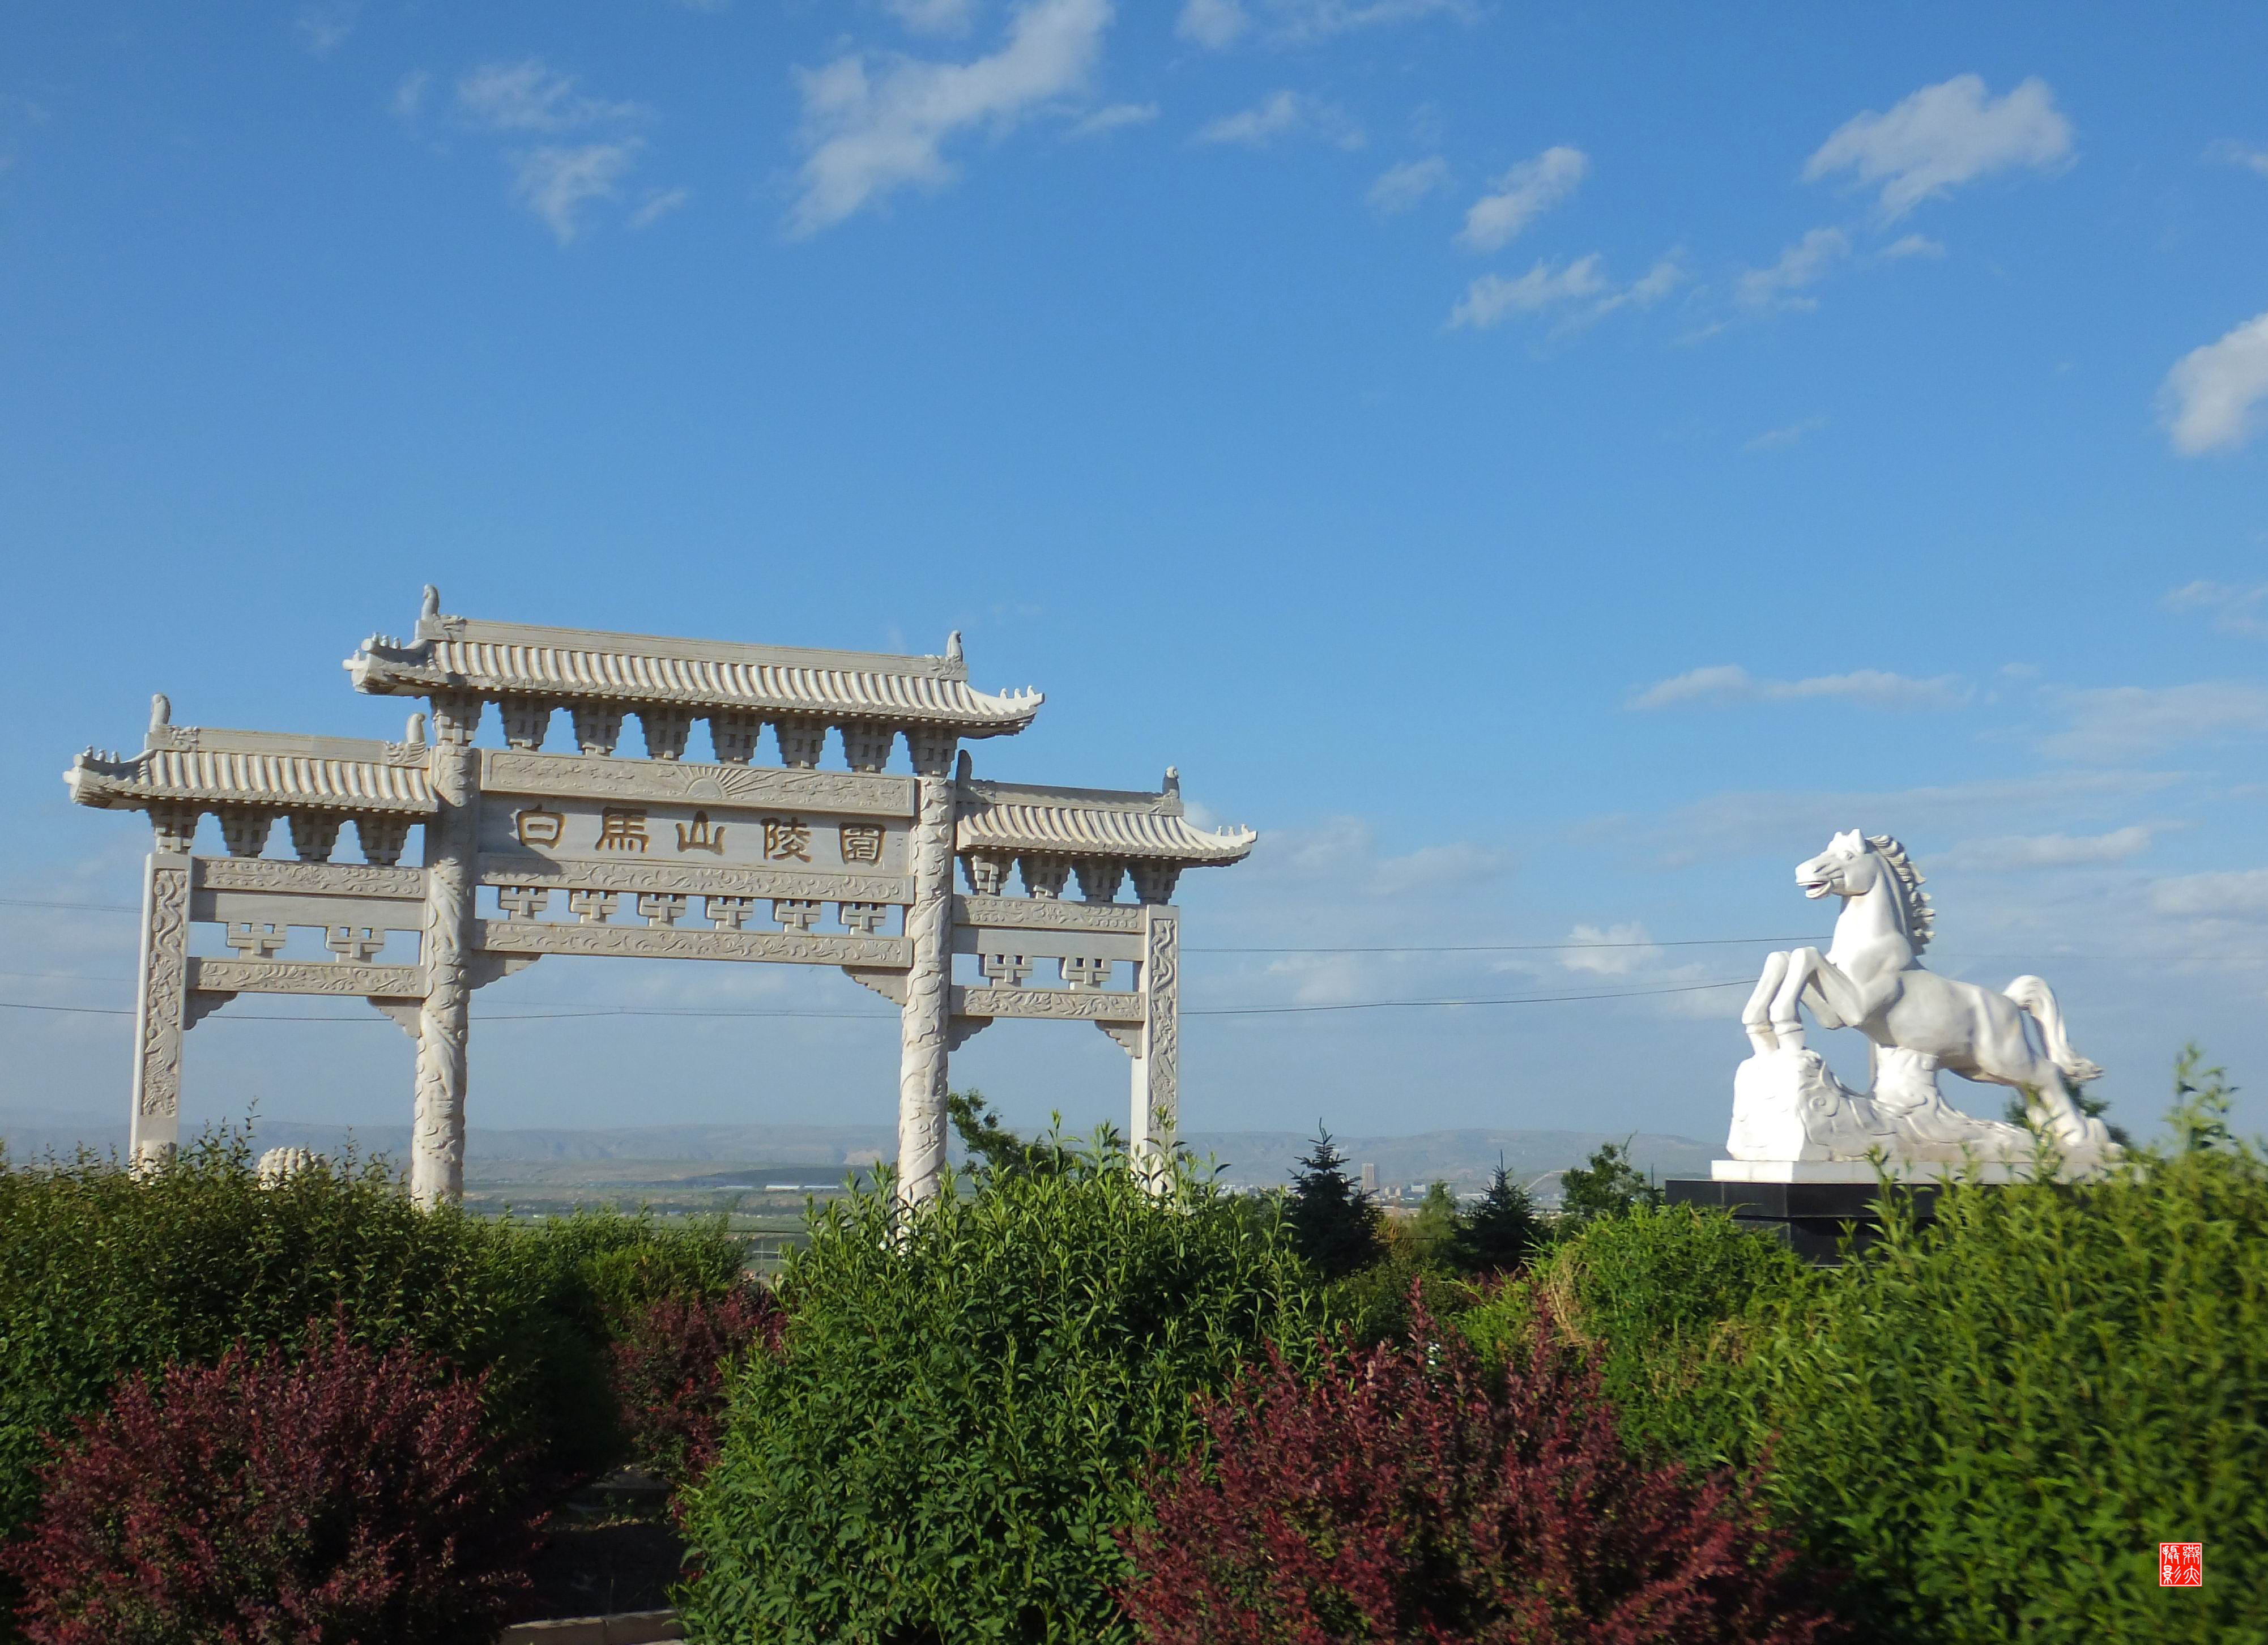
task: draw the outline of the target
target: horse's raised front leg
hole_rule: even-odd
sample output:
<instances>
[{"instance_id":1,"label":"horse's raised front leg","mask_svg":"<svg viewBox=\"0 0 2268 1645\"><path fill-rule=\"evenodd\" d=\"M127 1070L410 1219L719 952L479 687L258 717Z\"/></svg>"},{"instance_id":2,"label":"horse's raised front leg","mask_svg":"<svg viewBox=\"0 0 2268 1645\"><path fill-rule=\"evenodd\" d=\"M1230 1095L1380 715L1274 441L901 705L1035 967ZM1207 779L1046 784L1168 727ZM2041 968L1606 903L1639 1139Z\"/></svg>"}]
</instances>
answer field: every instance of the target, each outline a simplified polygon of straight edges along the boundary
<instances>
[{"instance_id":1,"label":"horse's raised front leg","mask_svg":"<svg viewBox=\"0 0 2268 1645\"><path fill-rule=\"evenodd\" d=\"M1786 956L1786 968L1770 1007L1770 1029L1782 1050L1801 1050L1804 1046L1804 1033L1799 1006L1805 990L1826 963L1816 948L1808 947L1792 950Z\"/></svg>"},{"instance_id":2,"label":"horse's raised front leg","mask_svg":"<svg viewBox=\"0 0 2268 1645\"><path fill-rule=\"evenodd\" d=\"M1742 1025L1756 1055L1766 1055L1776 1049L1778 1043L1769 1025L1770 1006L1787 970L1789 956L1785 951L1771 953L1766 957L1759 980L1742 1014Z\"/></svg>"}]
</instances>

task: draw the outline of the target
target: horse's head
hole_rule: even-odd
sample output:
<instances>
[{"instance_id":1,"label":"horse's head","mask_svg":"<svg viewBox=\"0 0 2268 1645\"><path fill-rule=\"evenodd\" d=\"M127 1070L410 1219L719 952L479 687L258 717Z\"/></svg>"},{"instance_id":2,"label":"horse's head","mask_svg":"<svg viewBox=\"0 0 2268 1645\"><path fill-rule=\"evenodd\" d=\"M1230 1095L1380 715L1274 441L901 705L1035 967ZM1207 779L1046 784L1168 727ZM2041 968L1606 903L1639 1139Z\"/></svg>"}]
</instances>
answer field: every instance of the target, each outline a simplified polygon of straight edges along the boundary
<instances>
[{"instance_id":1,"label":"horse's head","mask_svg":"<svg viewBox=\"0 0 2268 1645\"><path fill-rule=\"evenodd\" d=\"M1807 897L1816 899L1831 894L1846 898L1865 894L1877 883L1881 867L1859 830L1852 830L1833 836L1825 852L1796 866L1795 881Z\"/></svg>"}]
</instances>

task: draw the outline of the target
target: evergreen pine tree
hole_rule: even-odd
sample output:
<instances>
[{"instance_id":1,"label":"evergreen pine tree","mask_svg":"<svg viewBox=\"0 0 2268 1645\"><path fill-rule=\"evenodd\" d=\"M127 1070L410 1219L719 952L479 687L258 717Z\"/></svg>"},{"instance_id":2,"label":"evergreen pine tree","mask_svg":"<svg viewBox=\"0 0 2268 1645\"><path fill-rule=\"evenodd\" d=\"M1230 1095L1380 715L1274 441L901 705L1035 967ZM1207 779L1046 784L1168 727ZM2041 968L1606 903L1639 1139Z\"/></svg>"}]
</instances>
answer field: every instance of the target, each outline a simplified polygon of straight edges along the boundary
<instances>
[{"instance_id":1,"label":"evergreen pine tree","mask_svg":"<svg viewBox=\"0 0 2268 1645\"><path fill-rule=\"evenodd\" d=\"M1512 1181L1501 1160L1484 1198L1465 1221L1453 1251L1457 1266L1469 1272L1508 1272L1524 1266L1544 1241L1544 1228L1526 1188Z\"/></svg>"},{"instance_id":2,"label":"evergreen pine tree","mask_svg":"<svg viewBox=\"0 0 2268 1645\"><path fill-rule=\"evenodd\" d=\"M1327 1130L1319 1124L1318 1139L1295 1170L1284 1213L1295 1250L1326 1280L1336 1280L1370 1265L1382 1256L1379 1207L1344 1170L1347 1157L1336 1148Z\"/></svg>"},{"instance_id":3,"label":"evergreen pine tree","mask_svg":"<svg viewBox=\"0 0 2268 1645\"><path fill-rule=\"evenodd\" d=\"M1466 1219L1447 1184L1437 1180L1429 1185L1409 1226L1412 1243L1421 1265L1435 1269L1456 1266L1458 1245L1465 1232Z\"/></svg>"}]
</instances>

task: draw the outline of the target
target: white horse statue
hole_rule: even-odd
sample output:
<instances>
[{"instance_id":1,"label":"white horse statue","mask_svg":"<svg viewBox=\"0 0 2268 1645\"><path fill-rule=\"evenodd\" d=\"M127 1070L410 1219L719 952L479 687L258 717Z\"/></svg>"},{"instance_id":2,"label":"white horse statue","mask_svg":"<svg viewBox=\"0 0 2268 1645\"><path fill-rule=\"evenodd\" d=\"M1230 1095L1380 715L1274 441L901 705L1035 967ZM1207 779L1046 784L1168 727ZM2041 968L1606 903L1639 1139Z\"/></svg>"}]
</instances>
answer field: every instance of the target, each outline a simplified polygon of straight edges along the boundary
<instances>
[{"instance_id":1,"label":"white horse statue","mask_svg":"<svg viewBox=\"0 0 2268 1645\"><path fill-rule=\"evenodd\" d=\"M1825 852L1797 866L1795 879L1808 898L1843 898L1830 947L1771 954L1742 1018L1755 1054L1737 1075L1731 1152L1735 1160L1859 1160L1877 1153L1894 1159L2015 1161L2034 1152L2034 1137L2024 1128L1977 1120L1948 1106L1936 1090L1936 1069L2023 1090L2034 1118L2071 1163L2081 1165L2116 1153L2103 1124L2080 1111L2074 1091L2102 1071L2072 1049L2054 994L2042 978L2020 976L2002 993L1929 972L1918 962L1932 933L1933 913L1920 875L1895 838L1850 831L1834 836ZM1873 1090L1860 1095L1844 1088L1805 1045L1800 1007L1808 1004L1821 1028L1857 1027L1872 1043ZM2037 1047L2027 1029L2027 1017L2039 1027Z\"/></svg>"}]
</instances>

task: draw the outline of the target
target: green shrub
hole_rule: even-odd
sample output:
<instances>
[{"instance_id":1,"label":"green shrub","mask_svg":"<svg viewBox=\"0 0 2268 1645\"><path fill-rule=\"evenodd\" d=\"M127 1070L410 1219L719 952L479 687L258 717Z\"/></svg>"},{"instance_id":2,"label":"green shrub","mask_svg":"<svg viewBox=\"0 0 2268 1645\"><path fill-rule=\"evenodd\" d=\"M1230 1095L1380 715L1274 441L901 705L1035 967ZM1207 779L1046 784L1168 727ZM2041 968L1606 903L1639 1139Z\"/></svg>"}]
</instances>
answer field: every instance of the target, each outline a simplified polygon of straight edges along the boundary
<instances>
[{"instance_id":1,"label":"green shrub","mask_svg":"<svg viewBox=\"0 0 2268 1645\"><path fill-rule=\"evenodd\" d=\"M1879 1637L1901 1641L2108 1645L2268 1640L2268 1163L2250 1150L2207 1148L2142 1162L2130 1176L2079 1188L1962 1185L1947 1191L1927 1228L1894 1221L1881 1246L1816 1287L1787 1294L1746 1365L1752 1446L1771 1451L1772 1494L1818 1554L1853 1573ZM2203 1590L2158 1589L2156 1544L2203 1540L2207 1574Z\"/></svg>"},{"instance_id":2,"label":"green shrub","mask_svg":"<svg viewBox=\"0 0 2268 1645\"><path fill-rule=\"evenodd\" d=\"M236 1342L299 1351L310 1322L342 1311L352 1340L382 1351L404 1343L468 1373L484 1371L490 1428L559 1476L608 1464L618 1443L605 1358L613 1322L662 1290L719 1288L738 1274L739 1251L716 1229L667 1233L642 1220L604 1213L513 1227L448 1209L418 1210L379 1163L324 1164L262 1189L243 1135L202 1138L166 1167L140 1178L94 1156L37 1166L0 1164L0 1537L24 1523L35 1506L44 1436L102 1408L122 1377L179 1363L211 1364Z\"/></svg>"},{"instance_id":3,"label":"green shrub","mask_svg":"<svg viewBox=\"0 0 2268 1645\"><path fill-rule=\"evenodd\" d=\"M703 1570L683 1603L694 1639L917 1641L1131 1640L1109 1591L1130 1574L1112 1533L1140 1513L1139 1466L1150 1453L1178 1454L1201 1434L1191 1394L1224 1386L1237 1361L1270 1338L1301 1350L1320 1324L1314 1297L1275 1219L1258 1218L1184 1164L1153 1194L1121 1155L1078 1150L1061 1173L995 1173L974 1193L965 1179L912 1215L899 1212L889 1177L816 1213L810 1247L792 1256L779 1287L790 1317L782 1355L752 1360L736 1386L719 1460L691 1495L686 1524Z\"/></svg>"}]
</instances>

